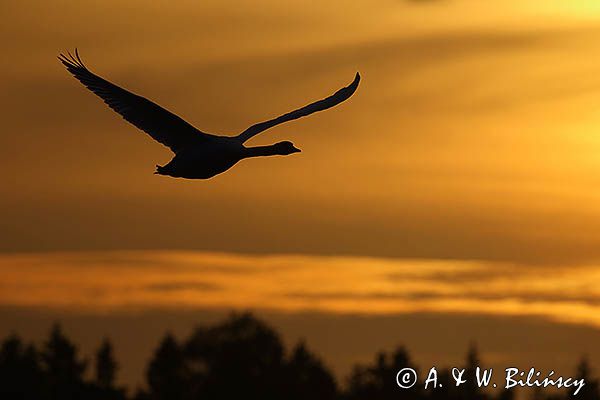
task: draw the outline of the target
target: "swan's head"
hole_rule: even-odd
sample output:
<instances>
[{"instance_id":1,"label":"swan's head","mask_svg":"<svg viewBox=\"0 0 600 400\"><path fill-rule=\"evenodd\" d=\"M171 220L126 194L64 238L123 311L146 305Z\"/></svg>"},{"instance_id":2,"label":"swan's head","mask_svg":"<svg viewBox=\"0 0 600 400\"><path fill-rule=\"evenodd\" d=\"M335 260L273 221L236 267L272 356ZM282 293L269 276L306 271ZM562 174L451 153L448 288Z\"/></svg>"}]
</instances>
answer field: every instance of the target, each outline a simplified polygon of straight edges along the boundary
<instances>
[{"instance_id":1,"label":"swan's head","mask_svg":"<svg viewBox=\"0 0 600 400\"><path fill-rule=\"evenodd\" d=\"M288 155L294 153L301 152L301 150L295 147L292 142L288 141L284 141L282 142L277 143L273 146L277 149L277 154L284 155Z\"/></svg>"}]
</instances>

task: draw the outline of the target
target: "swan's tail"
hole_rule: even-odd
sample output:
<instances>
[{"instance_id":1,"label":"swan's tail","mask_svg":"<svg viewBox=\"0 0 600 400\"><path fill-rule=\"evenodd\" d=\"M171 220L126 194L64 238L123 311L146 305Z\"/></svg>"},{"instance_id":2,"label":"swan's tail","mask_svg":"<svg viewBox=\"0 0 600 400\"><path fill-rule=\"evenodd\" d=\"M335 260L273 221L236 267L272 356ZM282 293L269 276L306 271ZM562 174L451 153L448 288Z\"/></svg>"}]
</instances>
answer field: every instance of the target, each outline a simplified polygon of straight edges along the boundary
<instances>
[{"instance_id":1,"label":"swan's tail","mask_svg":"<svg viewBox=\"0 0 600 400\"><path fill-rule=\"evenodd\" d=\"M157 165L156 164L156 169L154 173L154 174L158 174L163 175L165 174L165 168L163 166Z\"/></svg>"}]
</instances>

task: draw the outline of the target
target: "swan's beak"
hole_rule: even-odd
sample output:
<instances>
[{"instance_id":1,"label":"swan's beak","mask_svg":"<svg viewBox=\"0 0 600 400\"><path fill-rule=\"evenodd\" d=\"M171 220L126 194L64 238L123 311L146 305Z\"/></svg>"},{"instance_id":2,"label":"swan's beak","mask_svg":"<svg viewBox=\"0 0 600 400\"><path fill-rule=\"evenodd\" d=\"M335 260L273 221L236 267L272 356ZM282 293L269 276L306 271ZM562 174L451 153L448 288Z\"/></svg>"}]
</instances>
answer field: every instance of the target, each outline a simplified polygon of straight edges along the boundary
<instances>
[{"instance_id":1,"label":"swan's beak","mask_svg":"<svg viewBox=\"0 0 600 400\"><path fill-rule=\"evenodd\" d=\"M301 150L295 147L293 147L294 153L299 152L301 152Z\"/></svg>"}]
</instances>

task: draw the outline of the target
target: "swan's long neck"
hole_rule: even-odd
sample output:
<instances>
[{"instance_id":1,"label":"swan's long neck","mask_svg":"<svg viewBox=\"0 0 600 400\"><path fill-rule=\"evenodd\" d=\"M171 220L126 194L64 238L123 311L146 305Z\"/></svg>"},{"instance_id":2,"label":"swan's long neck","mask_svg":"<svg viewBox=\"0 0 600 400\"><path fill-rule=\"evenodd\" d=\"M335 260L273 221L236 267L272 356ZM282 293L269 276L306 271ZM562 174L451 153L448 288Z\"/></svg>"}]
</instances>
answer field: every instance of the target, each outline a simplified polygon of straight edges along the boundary
<instances>
[{"instance_id":1,"label":"swan's long neck","mask_svg":"<svg viewBox=\"0 0 600 400\"><path fill-rule=\"evenodd\" d=\"M271 156L280 154L277 149L276 145L269 145L267 146L263 146L249 147L245 148L244 157L247 158L252 157Z\"/></svg>"}]
</instances>

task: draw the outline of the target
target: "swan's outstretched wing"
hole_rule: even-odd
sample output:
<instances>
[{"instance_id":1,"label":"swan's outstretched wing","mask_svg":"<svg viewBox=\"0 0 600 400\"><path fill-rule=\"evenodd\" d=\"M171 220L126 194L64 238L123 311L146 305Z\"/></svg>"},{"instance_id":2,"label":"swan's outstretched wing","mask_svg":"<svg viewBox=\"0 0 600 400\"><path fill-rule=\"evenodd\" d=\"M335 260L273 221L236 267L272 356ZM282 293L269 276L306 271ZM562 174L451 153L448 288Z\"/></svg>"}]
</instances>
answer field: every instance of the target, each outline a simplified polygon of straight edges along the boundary
<instances>
[{"instance_id":1,"label":"swan's outstretched wing","mask_svg":"<svg viewBox=\"0 0 600 400\"><path fill-rule=\"evenodd\" d=\"M326 98L280 116L274 119L263 122L253 125L237 136L242 142L244 142L256 135L272 127L285 122L303 117L319 111L325 110L334 106L348 99L357 89L360 79L359 73L357 73L352 83L349 85L339 90L332 95Z\"/></svg>"},{"instance_id":2,"label":"swan's outstretched wing","mask_svg":"<svg viewBox=\"0 0 600 400\"><path fill-rule=\"evenodd\" d=\"M176 152L190 144L196 143L209 139L214 136L201 132L179 117L147 99L130 92L92 73L82 62L76 49L74 57L68 52L68 57L62 54L58 58L72 75L90 90L104 100L107 105L122 116L126 120L138 128L149 134L152 138Z\"/></svg>"}]
</instances>

